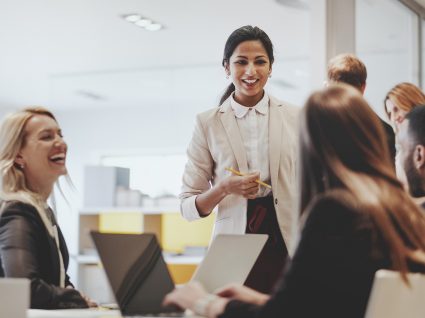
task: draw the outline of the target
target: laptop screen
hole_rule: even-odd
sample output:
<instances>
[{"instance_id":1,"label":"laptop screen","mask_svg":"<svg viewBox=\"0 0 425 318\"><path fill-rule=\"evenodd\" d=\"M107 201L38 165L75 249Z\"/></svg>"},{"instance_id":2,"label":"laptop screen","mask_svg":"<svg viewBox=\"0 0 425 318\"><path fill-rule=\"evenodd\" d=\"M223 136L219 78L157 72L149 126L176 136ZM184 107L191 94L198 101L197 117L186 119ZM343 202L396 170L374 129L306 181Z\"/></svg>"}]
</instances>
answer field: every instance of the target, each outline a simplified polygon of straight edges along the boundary
<instances>
[{"instance_id":1,"label":"laptop screen","mask_svg":"<svg viewBox=\"0 0 425 318\"><path fill-rule=\"evenodd\" d=\"M174 289L174 284L162 255L160 246L154 234L110 234L95 232L91 232L92 237L103 265L117 302L123 314L128 315L140 315L176 312L176 308L165 308L161 306L164 296ZM246 234L244 235L218 235L212 243L203 261L198 267L192 279L200 282L208 292L212 292L216 289L230 283L236 283L243 284L253 266L265 243L268 236L263 234Z\"/></svg>"},{"instance_id":2,"label":"laptop screen","mask_svg":"<svg viewBox=\"0 0 425 318\"><path fill-rule=\"evenodd\" d=\"M175 308L165 308L161 305L165 295L174 289L174 284L163 259L160 247L154 234L111 234L92 232L91 234L117 302L123 314L128 315L156 314L166 312L175 311Z\"/></svg>"}]
</instances>

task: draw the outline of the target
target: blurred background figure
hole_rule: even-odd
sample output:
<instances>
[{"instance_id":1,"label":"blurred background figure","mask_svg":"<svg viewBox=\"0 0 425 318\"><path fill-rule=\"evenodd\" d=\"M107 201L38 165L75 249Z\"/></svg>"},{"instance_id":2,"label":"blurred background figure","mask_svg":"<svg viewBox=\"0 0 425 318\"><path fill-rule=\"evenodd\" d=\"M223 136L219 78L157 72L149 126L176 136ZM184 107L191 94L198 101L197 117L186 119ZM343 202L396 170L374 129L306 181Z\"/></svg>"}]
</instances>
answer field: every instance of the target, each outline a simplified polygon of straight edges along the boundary
<instances>
[{"instance_id":1,"label":"blurred background figure","mask_svg":"<svg viewBox=\"0 0 425 318\"><path fill-rule=\"evenodd\" d=\"M403 82L393 87L387 94L384 100L385 111L392 125L394 132L398 134L400 124L403 122L406 114L412 110L416 106L425 104L425 95L419 87L411 83ZM403 167L398 166L401 161L398 157L400 153L397 153L395 162L396 164L397 177L403 184L407 192L408 190L408 182ZM396 148L399 149L398 139L396 137Z\"/></svg>"},{"instance_id":2,"label":"blurred background figure","mask_svg":"<svg viewBox=\"0 0 425 318\"><path fill-rule=\"evenodd\" d=\"M417 199L417 203L425 209L425 105L421 105L416 107L410 112L405 115L405 119L399 126L398 138L400 155L397 157L400 161L399 167L403 168L405 173L409 191L413 198Z\"/></svg>"},{"instance_id":3,"label":"blurred background figure","mask_svg":"<svg viewBox=\"0 0 425 318\"><path fill-rule=\"evenodd\" d=\"M387 94L385 98L384 103L385 111L389 119L392 124L394 131L397 133L399 129L399 126L404 119L405 115L415 107L419 105L425 105L425 95L421 89L415 85L411 83L403 82L393 87Z\"/></svg>"},{"instance_id":4,"label":"blurred background figure","mask_svg":"<svg viewBox=\"0 0 425 318\"><path fill-rule=\"evenodd\" d=\"M331 59L328 64L327 73L329 83L344 83L354 87L363 95L366 89L367 71L366 67L362 61L358 57L353 54L340 54ZM391 158L395 160L396 153L395 140L395 136L392 127L383 120L377 115L375 115L380 121L385 131L389 150Z\"/></svg>"}]
</instances>

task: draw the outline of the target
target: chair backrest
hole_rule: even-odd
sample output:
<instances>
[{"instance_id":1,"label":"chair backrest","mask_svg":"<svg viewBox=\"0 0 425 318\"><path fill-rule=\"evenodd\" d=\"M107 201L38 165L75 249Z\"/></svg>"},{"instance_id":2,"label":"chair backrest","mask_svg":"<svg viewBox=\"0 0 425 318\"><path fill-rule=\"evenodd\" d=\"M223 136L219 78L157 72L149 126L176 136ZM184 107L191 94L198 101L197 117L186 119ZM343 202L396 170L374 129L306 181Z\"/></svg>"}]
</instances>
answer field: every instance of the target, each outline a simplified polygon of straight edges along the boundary
<instances>
[{"instance_id":1,"label":"chair backrest","mask_svg":"<svg viewBox=\"0 0 425 318\"><path fill-rule=\"evenodd\" d=\"M27 309L29 309L30 290L29 286L30 284L28 279L22 278L0 278L0 317L27 318Z\"/></svg>"},{"instance_id":2,"label":"chair backrest","mask_svg":"<svg viewBox=\"0 0 425 318\"><path fill-rule=\"evenodd\" d=\"M380 270L376 272L373 285L369 299L365 318L425 318L425 274L409 273L408 278L410 283L410 287L405 284L401 277L399 272L387 270Z\"/></svg>"}]
</instances>

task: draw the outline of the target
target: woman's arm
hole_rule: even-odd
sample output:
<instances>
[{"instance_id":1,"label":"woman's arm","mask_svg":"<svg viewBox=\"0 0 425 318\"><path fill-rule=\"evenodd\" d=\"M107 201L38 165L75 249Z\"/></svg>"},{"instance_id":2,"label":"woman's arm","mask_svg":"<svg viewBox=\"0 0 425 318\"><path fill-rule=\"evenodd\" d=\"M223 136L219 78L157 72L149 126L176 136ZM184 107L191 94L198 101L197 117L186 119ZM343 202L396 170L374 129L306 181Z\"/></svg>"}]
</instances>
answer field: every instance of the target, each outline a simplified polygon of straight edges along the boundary
<instances>
[{"instance_id":1,"label":"woman's arm","mask_svg":"<svg viewBox=\"0 0 425 318\"><path fill-rule=\"evenodd\" d=\"M47 282L40 277L40 261L36 255L38 248L39 241L44 240L43 235L48 235L42 224L35 216L30 216L35 213L22 204L18 204L2 212L0 223L0 256L5 277L19 277L31 279L31 308L43 308L47 309L60 308L87 308L87 303L76 289L61 288ZM51 247L47 246L44 248L48 249ZM44 260L48 262L51 260Z\"/></svg>"},{"instance_id":2,"label":"woman's arm","mask_svg":"<svg viewBox=\"0 0 425 318\"><path fill-rule=\"evenodd\" d=\"M209 215L214 207L225 197L230 194L235 194L243 196L249 199L253 199L255 198L259 188L259 184L255 181L259 179L259 173L253 173L242 177L240 176L230 176L226 178L214 186L210 189L203 193L198 195L195 200L196 206L200 215L205 216Z\"/></svg>"},{"instance_id":3,"label":"woman's arm","mask_svg":"<svg viewBox=\"0 0 425 318\"><path fill-rule=\"evenodd\" d=\"M198 115L193 135L187 151L188 161L185 167L183 178L182 193L180 194L181 204L181 212L184 218L191 220L198 219L209 215L217 204L221 202L227 195L232 194L242 195L247 198L255 198L259 185L255 182L259 177L258 173L248 175L243 177L237 176L229 176L212 186L211 183L214 177L213 172L215 164L208 144L207 139L201 120Z\"/></svg>"},{"instance_id":4,"label":"woman's arm","mask_svg":"<svg viewBox=\"0 0 425 318\"><path fill-rule=\"evenodd\" d=\"M317 201L312 207L302 232L300 242L293 259L281 281L278 285L278 289L265 304L261 306L245 303L237 300L229 302L220 318L264 318L293 317L301 318L316 317L363 317L375 270L370 258L371 242L371 224L365 214L342 203L339 198L325 198Z\"/></svg>"},{"instance_id":5,"label":"woman's arm","mask_svg":"<svg viewBox=\"0 0 425 318\"><path fill-rule=\"evenodd\" d=\"M276 292L269 298L263 294L249 293L244 293L243 297L233 297L244 301L209 296L198 284L190 284L167 295L165 299L166 305L175 304L183 308L191 308L212 318L270 318L293 317L301 318L320 317L337 318L341 317L363 317L376 268L371 256L371 234L373 230L372 224L367 214L353 202L345 202L344 193L333 196L320 198L313 204L302 232L300 243L292 261L281 281Z\"/></svg>"}]
</instances>

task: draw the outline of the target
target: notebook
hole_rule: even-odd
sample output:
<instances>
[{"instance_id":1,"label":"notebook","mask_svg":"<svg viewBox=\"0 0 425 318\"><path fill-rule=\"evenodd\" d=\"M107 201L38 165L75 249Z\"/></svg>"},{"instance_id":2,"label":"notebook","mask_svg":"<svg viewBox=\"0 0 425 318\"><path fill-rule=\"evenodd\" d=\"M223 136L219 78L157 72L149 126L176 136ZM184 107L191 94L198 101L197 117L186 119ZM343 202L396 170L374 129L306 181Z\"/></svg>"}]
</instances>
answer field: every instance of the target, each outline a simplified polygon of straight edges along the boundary
<instances>
[{"instance_id":1,"label":"notebook","mask_svg":"<svg viewBox=\"0 0 425 318\"><path fill-rule=\"evenodd\" d=\"M90 232L96 247L118 305L123 315L127 316L168 314L172 312L176 315L176 308L166 308L161 305L165 295L172 291L175 287L166 265L158 242L154 234L111 234L95 232ZM267 239L267 235L257 234L248 234L244 235L218 235L211 245L203 261L192 278L205 286L207 290L211 291L218 287L234 282L242 284L251 270Z\"/></svg>"}]
</instances>

